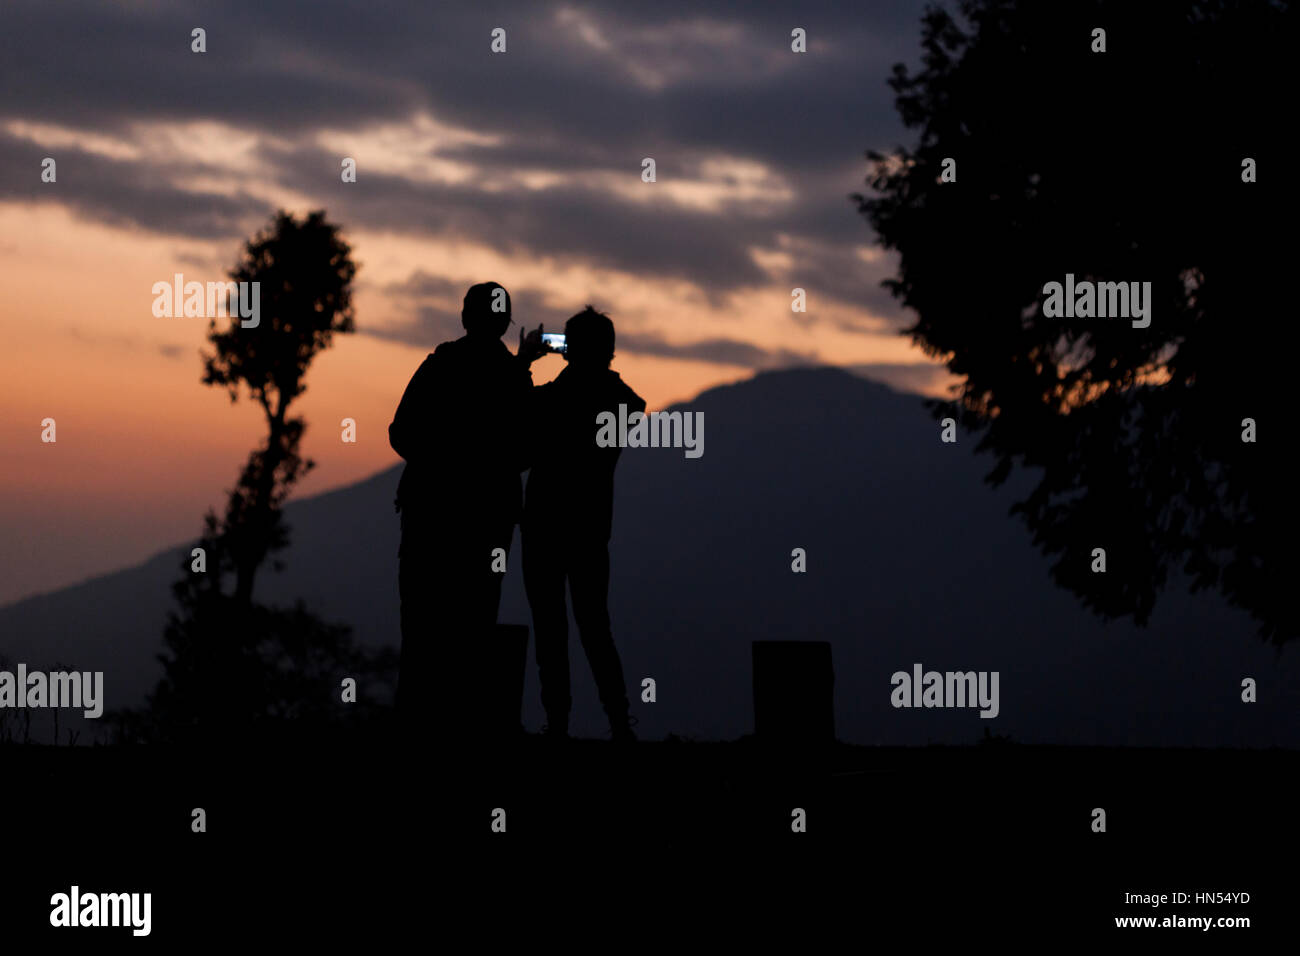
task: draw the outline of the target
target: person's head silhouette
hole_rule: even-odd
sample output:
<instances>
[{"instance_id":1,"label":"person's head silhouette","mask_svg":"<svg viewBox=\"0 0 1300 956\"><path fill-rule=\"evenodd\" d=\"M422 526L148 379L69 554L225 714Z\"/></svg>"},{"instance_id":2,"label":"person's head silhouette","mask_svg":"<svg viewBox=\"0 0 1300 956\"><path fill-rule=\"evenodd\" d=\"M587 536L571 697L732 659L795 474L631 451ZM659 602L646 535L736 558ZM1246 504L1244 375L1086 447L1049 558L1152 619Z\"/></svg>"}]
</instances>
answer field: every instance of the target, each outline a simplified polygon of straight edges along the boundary
<instances>
[{"instance_id":1,"label":"person's head silhouette","mask_svg":"<svg viewBox=\"0 0 1300 956\"><path fill-rule=\"evenodd\" d=\"M569 365L581 369L597 369L608 368L614 355L615 333L612 319L588 305L583 311L569 318L565 325L566 345L564 356Z\"/></svg>"},{"instance_id":2,"label":"person's head silhouette","mask_svg":"<svg viewBox=\"0 0 1300 956\"><path fill-rule=\"evenodd\" d=\"M509 295L505 288L495 281L471 285L464 298L462 312L462 324L469 336L476 339L499 339L511 323L511 304Z\"/></svg>"}]
</instances>

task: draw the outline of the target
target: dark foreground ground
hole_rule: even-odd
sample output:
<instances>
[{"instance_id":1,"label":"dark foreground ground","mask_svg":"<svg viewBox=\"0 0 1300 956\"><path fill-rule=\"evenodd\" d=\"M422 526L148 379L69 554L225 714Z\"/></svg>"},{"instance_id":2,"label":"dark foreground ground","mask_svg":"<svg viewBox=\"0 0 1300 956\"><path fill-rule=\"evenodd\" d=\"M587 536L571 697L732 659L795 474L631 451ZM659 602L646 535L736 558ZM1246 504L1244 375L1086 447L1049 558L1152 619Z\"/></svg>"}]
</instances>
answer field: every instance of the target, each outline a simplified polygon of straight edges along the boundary
<instances>
[{"instance_id":1,"label":"dark foreground ground","mask_svg":"<svg viewBox=\"0 0 1300 956\"><path fill-rule=\"evenodd\" d=\"M604 953L631 947L725 950L794 939L799 952L877 948L926 953L941 939L963 940L978 951L1007 940L1054 944L1092 937L1162 951L1210 942L1228 952L1295 937L1298 834L1293 799L1300 754L1289 751L1114 750L996 745L961 748L773 748L748 739L733 743L643 742L622 750L604 741L578 741L558 749L530 737L520 743L477 750L473 760L452 760L430 748L355 739L327 747L268 745L239 753L151 748L0 747L0 937L7 944L35 933L84 953L106 948L276 941L295 952L303 944L444 947L463 952L527 947ZM152 934L137 940L126 929L50 928L50 897L76 883L85 892L152 892ZM1251 928L1116 928L1116 916L1249 917ZM1189 893L1188 903L1125 904L1125 893ZM1205 893L1249 893L1249 903L1195 903ZM190 830L195 807L206 810L207 833ZM1106 810L1106 833L1092 832L1093 808ZM791 832L794 808L806 811L806 833ZM505 832L492 832L497 808L505 811Z\"/></svg>"}]
</instances>

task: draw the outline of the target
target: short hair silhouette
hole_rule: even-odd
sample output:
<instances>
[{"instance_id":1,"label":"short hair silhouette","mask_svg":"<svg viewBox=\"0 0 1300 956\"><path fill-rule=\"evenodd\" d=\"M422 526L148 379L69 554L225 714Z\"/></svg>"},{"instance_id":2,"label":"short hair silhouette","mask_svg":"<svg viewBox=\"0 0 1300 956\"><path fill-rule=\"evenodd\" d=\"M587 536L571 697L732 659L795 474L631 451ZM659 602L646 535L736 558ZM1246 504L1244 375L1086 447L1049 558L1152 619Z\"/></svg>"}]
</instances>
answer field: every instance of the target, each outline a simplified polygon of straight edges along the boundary
<instances>
[{"instance_id":1,"label":"short hair silhouette","mask_svg":"<svg viewBox=\"0 0 1300 956\"><path fill-rule=\"evenodd\" d=\"M614 355L615 333L612 321L609 316L588 305L583 311L569 318L565 325L566 343L566 359L569 363L584 366L597 366L608 367Z\"/></svg>"},{"instance_id":2,"label":"short hair silhouette","mask_svg":"<svg viewBox=\"0 0 1300 956\"><path fill-rule=\"evenodd\" d=\"M462 325L470 335L498 338L503 335L511 321L511 304L508 291L498 283L489 281L472 285L464 297L462 311Z\"/></svg>"}]
</instances>

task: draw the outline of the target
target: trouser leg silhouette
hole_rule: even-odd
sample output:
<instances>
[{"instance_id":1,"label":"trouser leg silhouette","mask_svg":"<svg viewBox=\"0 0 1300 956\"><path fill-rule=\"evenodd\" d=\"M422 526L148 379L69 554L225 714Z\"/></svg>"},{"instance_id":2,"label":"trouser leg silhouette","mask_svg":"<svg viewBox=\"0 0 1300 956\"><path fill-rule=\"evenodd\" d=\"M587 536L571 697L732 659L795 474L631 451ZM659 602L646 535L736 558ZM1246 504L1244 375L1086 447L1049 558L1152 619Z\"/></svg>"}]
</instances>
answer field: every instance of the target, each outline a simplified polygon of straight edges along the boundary
<instances>
[{"instance_id":1,"label":"trouser leg silhouette","mask_svg":"<svg viewBox=\"0 0 1300 956\"><path fill-rule=\"evenodd\" d=\"M536 649L543 703L550 727L567 729L571 698L567 635L566 579L572 594L580 639L592 671L603 706L612 723L626 720L629 707L620 657L612 637L608 607L609 559L606 542L562 543L564 531L549 533L536 531L523 533L523 560L526 590L533 615Z\"/></svg>"},{"instance_id":2,"label":"trouser leg silhouette","mask_svg":"<svg viewBox=\"0 0 1300 956\"><path fill-rule=\"evenodd\" d=\"M560 731L567 730L571 702L569 664L567 650L567 609L565 599L565 575L561 551L552 542L550 535L533 530L524 530L521 536L524 583L533 618L535 651L538 666L542 700L549 729Z\"/></svg>"},{"instance_id":3,"label":"trouser leg silhouette","mask_svg":"<svg viewBox=\"0 0 1300 956\"><path fill-rule=\"evenodd\" d=\"M402 638L397 707L408 727L462 735L476 727L481 675L476 665L478 643L488 638L498 613L503 575L492 570L492 551L498 547L509 550L514 526L510 522L437 524L417 512L404 511L399 570Z\"/></svg>"},{"instance_id":4,"label":"trouser leg silhouette","mask_svg":"<svg viewBox=\"0 0 1300 956\"><path fill-rule=\"evenodd\" d=\"M593 673L602 705L612 724L626 720L629 708L624 675L619 654L613 640L608 608L609 564L608 544L592 542L571 550L568 563L568 578L573 601L574 615L582 644Z\"/></svg>"}]
</instances>

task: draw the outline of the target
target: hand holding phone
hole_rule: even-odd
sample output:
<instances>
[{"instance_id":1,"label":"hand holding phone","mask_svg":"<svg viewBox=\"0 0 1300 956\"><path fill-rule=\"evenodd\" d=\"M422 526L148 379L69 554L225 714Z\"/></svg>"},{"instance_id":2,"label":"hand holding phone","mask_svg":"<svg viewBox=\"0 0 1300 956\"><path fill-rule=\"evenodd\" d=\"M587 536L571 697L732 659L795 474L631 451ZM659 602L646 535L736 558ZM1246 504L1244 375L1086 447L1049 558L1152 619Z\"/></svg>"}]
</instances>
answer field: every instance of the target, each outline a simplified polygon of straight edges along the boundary
<instances>
[{"instance_id":1,"label":"hand holding phone","mask_svg":"<svg viewBox=\"0 0 1300 956\"><path fill-rule=\"evenodd\" d=\"M539 324L537 328L526 333L524 328L520 327L518 356L530 365L552 349L542 340L546 337L542 330L543 326Z\"/></svg>"}]
</instances>

